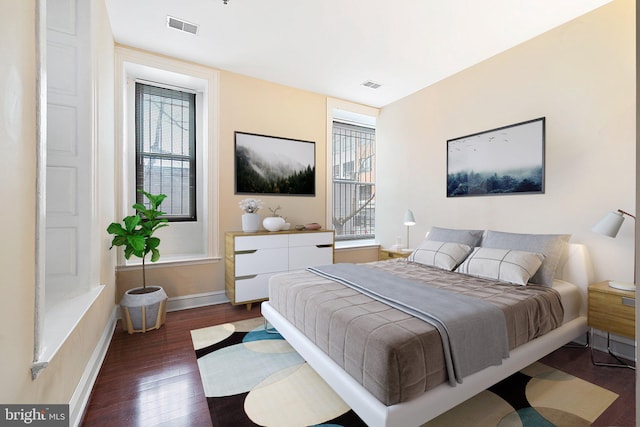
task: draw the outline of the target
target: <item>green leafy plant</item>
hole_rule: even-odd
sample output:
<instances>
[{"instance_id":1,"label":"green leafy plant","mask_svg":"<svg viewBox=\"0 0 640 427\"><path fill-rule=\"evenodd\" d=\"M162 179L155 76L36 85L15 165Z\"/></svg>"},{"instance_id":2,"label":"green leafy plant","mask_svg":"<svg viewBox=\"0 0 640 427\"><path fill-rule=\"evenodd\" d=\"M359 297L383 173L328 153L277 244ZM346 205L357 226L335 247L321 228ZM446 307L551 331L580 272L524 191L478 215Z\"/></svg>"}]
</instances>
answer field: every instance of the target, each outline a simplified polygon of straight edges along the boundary
<instances>
[{"instance_id":1,"label":"green leafy plant","mask_svg":"<svg viewBox=\"0 0 640 427\"><path fill-rule=\"evenodd\" d=\"M153 235L157 229L168 226L168 220L160 217L167 213L159 210L159 206L167 196L164 194L153 195L144 191L139 190L149 201L149 209L143 203L137 203L131 206L136 210L136 214L125 217L122 223L113 222L107 227L107 232L114 236L110 249L116 246L124 246L124 255L127 260L133 255L142 259L143 287L146 290L145 263L145 259L147 254L151 253L151 262L156 262L160 257L160 253L158 249L161 240Z\"/></svg>"}]
</instances>

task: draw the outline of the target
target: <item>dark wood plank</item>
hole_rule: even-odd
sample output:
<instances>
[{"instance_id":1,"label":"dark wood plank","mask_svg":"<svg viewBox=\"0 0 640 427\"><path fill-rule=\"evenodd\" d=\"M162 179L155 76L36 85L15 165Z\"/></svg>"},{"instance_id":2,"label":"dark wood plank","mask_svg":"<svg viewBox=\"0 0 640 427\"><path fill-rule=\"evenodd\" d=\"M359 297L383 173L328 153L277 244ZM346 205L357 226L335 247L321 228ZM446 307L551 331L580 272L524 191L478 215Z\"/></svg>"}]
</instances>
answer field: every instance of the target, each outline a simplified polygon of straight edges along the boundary
<instances>
[{"instance_id":1,"label":"dark wood plank","mask_svg":"<svg viewBox=\"0 0 640 427\"><path fill-rule=\"evenodd\" d=\"M107 426L112 427L143 426L212 426L189 331L200 328L260 316L259 307L249 311L243 306L232 306L228 304L219 305L167 313L167 322L160 329L141 334L128 335L118 324L104 362L95 384L83 421L83 426Z\"/></svg>"},{"instance_id":2,"label":"dark wood plank","mask_svg":"<svg viewBox=\"0 0 640 427\"><path fill-rule=\"evenodd\" d=\"M142 334L129 335L118 325L92 393L83 421L84 426L126 427L131 426L184 426L211 427L211 421L199 374L190 334L190 330L260 316L259 306L248 312L244 306L218 305L167 313L167 323L159 329ZM635 372L629 369L598 367L591 363L589 351L585 349L564 347L540 360L546 364L615 392L621 396L595 421L594 426L635 426ZM598 361L608 355L597 352Z\"/></svg>"}]
</instances>

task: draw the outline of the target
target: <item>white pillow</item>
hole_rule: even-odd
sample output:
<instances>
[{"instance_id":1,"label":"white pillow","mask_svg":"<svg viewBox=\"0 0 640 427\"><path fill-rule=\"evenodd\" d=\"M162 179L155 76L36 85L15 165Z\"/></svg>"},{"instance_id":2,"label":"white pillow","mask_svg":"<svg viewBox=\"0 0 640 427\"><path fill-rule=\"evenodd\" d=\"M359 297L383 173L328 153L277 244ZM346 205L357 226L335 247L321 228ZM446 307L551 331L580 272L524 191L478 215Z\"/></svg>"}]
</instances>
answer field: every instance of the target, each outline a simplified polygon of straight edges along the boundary
<instances>
[{"instance_id":1,"label":"white pillow","mask_svg":"<svg viewBox=\"0 0 640 427\"><path fill-rule=\"evenodd\" d=\"M544 257L542 265L531 279L532 283L539 284L544 286L551 287L553 283L558 265L566 258L568 251L568 242L571 236L567 234L527 234L500 232L491 230L487 230L486 234L482 242L481 247L491 248L512 249L542 254Z\"/></svg>"},{"instance_id":2,"label":"white pillow","mask_svg":"<svg viewBox=\"0 0 640 427\"><path fill-rule=\"evenodd\" d=\"M479 277L498 280L520 285L526 285L531 277L535 274L542 264L544 257L542 254L508 249L498 249L481 247L477 247L455 271Z\"/></svg>"},{"instance_id":3,"label":"white pillow","mask_svg":"<svg viewBox=\"0 0 640 427\"><path fill-rule=\"evenodd\" d=\"M460 243L444 242L432 240L424 240L417 249L412 252L409 257L410 261L451 271L463 261L471 251L472 247Z\"/></svg>"}]
</instances>

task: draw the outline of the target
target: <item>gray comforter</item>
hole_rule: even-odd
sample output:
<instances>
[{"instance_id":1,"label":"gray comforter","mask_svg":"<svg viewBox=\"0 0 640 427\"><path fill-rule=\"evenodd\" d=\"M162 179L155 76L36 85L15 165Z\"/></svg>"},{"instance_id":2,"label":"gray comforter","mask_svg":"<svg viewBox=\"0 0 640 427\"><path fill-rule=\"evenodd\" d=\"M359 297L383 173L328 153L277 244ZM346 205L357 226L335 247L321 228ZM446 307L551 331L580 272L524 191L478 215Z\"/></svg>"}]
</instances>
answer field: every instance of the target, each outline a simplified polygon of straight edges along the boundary
<instances>
[{"instance_id":1,"label":"gray comforter","mask_svg":"<svg viewBox=\"0 0 640 427\"><path fill-rule=\"evenodd\" d=\"M415 280L397 277L390 273L378 270L363 264L332 264L308 268L309 271L339 282L375 299L425 321L434 326L440 333L450 385L462 383L464 377L492 365L498 365L509 355L507 330L503 312L497 306L482 300L453 293L447 290L431 288Z\"/></svg>"},{"instance_id":2,"label":"gray comforter","mask_svg":"<svg viewBox=\"0 0 640 427\"><path fill-rule=\"evenodd\" d=\"M436 328L424 321L340 283L305 270L300 270L273 276L270 281L269 290L270 305L275 309L383 404L388 405L407 401L449 380L441 338ZM366 264L370 268L402 278L420 282L426 286L485 301L501 310L506 320L510 350L554 329L562 323L563 311L558 292L552 289L538 286L517 286L427 267L397 259Z\"/></svg>"}]
</instances>

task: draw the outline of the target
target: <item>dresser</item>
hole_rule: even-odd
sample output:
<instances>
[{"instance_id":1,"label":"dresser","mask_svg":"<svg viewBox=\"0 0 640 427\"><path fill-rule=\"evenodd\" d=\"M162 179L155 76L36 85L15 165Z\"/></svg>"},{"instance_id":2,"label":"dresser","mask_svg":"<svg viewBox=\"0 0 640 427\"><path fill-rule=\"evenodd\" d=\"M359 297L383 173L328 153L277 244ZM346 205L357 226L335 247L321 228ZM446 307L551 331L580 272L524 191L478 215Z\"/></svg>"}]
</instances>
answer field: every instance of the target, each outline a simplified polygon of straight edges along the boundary
<instances>
[{"instance_id":1,"label":"dresser","mask_svg":"<svg viewBox=\"0 0 640 427\"><path fill-rule=\"evenodd\" d=\"M247 309L251 309L252 303L268 299L268 288L269 278L275 274L308 267L333 263L334 235L333 230L320 230L310 231L280 231L276 232L262 231L253 233L239 232L225 232L225 285L226 295L233 305L246 304Z\"/></svg>"}]
</instances>

